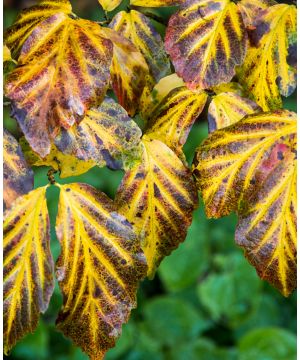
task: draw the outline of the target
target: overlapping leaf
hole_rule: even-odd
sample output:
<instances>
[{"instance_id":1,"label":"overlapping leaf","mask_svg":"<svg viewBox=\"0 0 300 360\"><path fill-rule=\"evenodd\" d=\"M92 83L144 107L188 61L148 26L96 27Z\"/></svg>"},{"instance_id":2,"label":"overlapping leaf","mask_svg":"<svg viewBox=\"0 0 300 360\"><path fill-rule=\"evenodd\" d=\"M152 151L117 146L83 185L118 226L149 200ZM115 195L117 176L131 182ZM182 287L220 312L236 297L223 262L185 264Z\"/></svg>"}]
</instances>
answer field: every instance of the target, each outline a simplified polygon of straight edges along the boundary
<instances>
[{"instance_id":1,"label":"overlapping leaf","mask_svg":"<svg viewBox=\"0 0 300 360\"><path fill-rule=\"evenodd\" d=\"M86 172L97 164L92 160L81 160L76 157L72 155L65 154L58 150L56 146L52 144L50 153L44 158L42 158L36 153L31 149L28 143L25 138L21 138L20 142L26 161L32 166L47 166L52 168L56 171L59 171L61 178L66 178L72 176L77 176L82 174Z\"/></svg>"},{"instance_id":2,"label":"overlapping leaf","mask_svg":"<svg viewBox=\"0 0 300 360\"><path fill-rule=\"evenodd\" d=\"M296 201L297 197L296 190L296 178L297 174L296 165L295 144L293 144L294 138L289 146L279 142L272 150L269 158L262 163L258 171L264 174L266 167L268 175L261 184L258 192L244 200L245 206L240 212L239 221L236 233L236 240L238 244L244 248L247 257L251 263L255 266L260 277L270 282L281 291L283 295L288 296L296 287L297 261L296 263L297 243L297 223L296 214L297 208ZM260 181L259 176L257 181Z\"/></svg>"},{"instance_id":3,"label":"overlapping leaf","mask_svg":"<svg viewBox=\"0 0 300 360\"><path fill-rule=\"evenodd\" d=\"M3 241L4 247L4 263L3 284L4 300L3 304L4 308L4 352L7 354L16 343L19 340L27 334L34 331L37 326L40 313L46 311L54 287L53 274L53 262L50 250L50 228L45 193L46 195L46 186L32 191L16 200L11 208L4 213L4 237Z\"/></svg>"},{"instance_id":4,"label":"overlapping leaf","mask_svg":"<svg viewBox=\"0 0 300 360\"><path fill-rule=\"evenodd\" d=\"M4 38L5 43L11 51L14 58L17 59L23 44L35 28L42 22L53 15L59 13L63 13L69 16L72 12L72 8L71 4L69 0L42 0L36 5L29 8L23 10L19 15L16 20L14 24L5 31Z\"/></svg>"},{"instance_id":5,"label":"overlapping leaf","mask_svg":"<svg viewBox=\"0 0 300 360\"><path fill-rule=\"evenodd\" d=\"M169 22L167 30L165 43L167 51L170 55L176 71L179 76L183 78L189 88L208 88L223 82L229 82L235 73L235 66L239 65L243 62L246 51L246 32L239 9L236 4L228 0L219 0L215 1L205 0L188 0L181 6L181 10L172 16Z\"/></svg>"},{"instance_id":6,"label":"overlapping leaf","mask_svg":"<svg viewBox=\"0 0 300 360\"><path fill-rule=\"evenodd\" d=\"M56 137L60 127L67 129L76 123L81 121L87 109L100 103L104 96L108 85L110 68L112 56L112 44L110 40L102 38L100 26L90 21L70 18L65 13L58 13L40 23L32 32L23 45L19 61L20 67L16 68L7 78L5 92L12 101L13 114L17 120L26 138L33 150L43 157L50 153L51 141Z\"/></svg>"},{"instance_id":7,"label":"overlapping leaf","mask_svg":"<svg viewBox=\"0 0 300 360\"><path fill-rule=\"evenodd\" d=\"M148 267L148 276L153 277L157 267L165 255L169 255L172 250L178 247L179 243L185 239L188 228L192 220L192 213L196 206L198 201L196 188L190 172L182 163L176 155L165 144L158 140L153 140L144 135L143 142L143 156L140 162L131 170L127 172L118 190L116 197L119 211L126 216L129 221L139 230L143 240L142 246L147 259Z\"/></svg>"},{"instance_id":8,"label":"overlapping leaf","mask_svg":"<svg viewBox=\"0 0 300 360\"><path fill-rule=\"evenodd\" d=\"M113 19L110 25L110 27L122 34L132 42L143 55L149 67L150 72L156 82L163 77L170 73L170 64L167 55L165 51L163 42L160 36L156 31L148 18L144 15L132 9L129 13L122 11L117 14Z\"/></svg>"},{"instance_id":9,"label":"overlapping leaf","mask_svg":"<svg viewBox=\"0 0 300 360\"><path fill-rule=\"evenodd\" d=\"M100 4L105 11L112 11L121 4L122 0L98 0Z\"/></svg>"},{"instance_id":10,"label":"overlapping leaf","mask_svg":"<svg viewBox=\"0 0 300 360\"><path fill-rule=\"evenodd\" d=\"M21 149L17 141L8 131L4 129L3 148L3 190L4 190L3 194L4 206L9 209L12 204L18 197L27 193L33 189L34 177L33 171L30 168L26 162Z\"/></svg>"},{"instance_id":11,"label":"overlapping leaf","mask_svg":"<svg viewBox=\"0 0 300 360\"><path fill-rule=\"evenodd\" d=\"M248 116L237 123L226 128L218 130L212 133L198 149L195 156L193 172L196 177L198 186L202 193L206 209L206 213L208 217L218 217L227 215L232 211L238 210L239 205L241 200L249 195L254 193L257 185L255 177L260 168L262 163L268 159L273 148L278 142L283 143L295 136L296 126L296 114L285 110L281 110L273 113L265 113Z\"/></svg>"},{"instance_id":12,"label":"overlapping leaf","mask_svg":"<svg viewBox=\"0 0 300 360\"><path fill-rule=\"evenodd\" d=\"M213 97L208 110L208 124L209 132L215 131L216 129L220 129L233 124L237 122L247 115L257 112L261 109L259 107L256 103L233 92L225 92L217 95Z\"/></svg>"},{"instance_id":13,"label":"overlapping leaf","mask_svg":"<svg viewBox=\"0 0 300 360\"><path fill-rule=\"evenodd\" d=\"M124 109L110 98L106 98L103 102L100 107L90 109L87 113L84 119L79 125L67 130L62 129L60 135L56 138L55 143L58 149L65 154L71 155L76 157L80 160L95 162L99 166L107 166L113 169L127 168L131 166L133 161L137 160L140 156L140 151L139 142L140 144L141 131L134 121L130 119Z\"/></svg>"},{"instance_id":14,"label":"overlapping leaf","mask_svg":"<svg viewBox=\"0 0 300 360\"><path fill-rule=\"evenodd\" d=\"M241 12L243 19L245 25L250 28L253 26L253 20L254 20L261 15L261 12L271 6L275 5L277 1L271 0L242 0L237 3L237 4Z\"/></svg>"},{"instance_id":15,"label":"overlapping leaf","mask_svg":"<svg viewBox=\"0 0 300 360\"><path fill-rule=\"evenodd\" d=\"M64 303L57 320L57 326L65 335L69 337L89 355L91 359L102 359L106 351L115 344L116 338L120 335L122 324L128 320L130 310L136 306L136 293L138 281L146 275L146 262L140 247L140 241L135 234L131 225L125 218L117 213L113 201L87 184L69 184L60 187L60 198L56 229L62 248L62 252L57 263L57 276L64 298Z\"/></svg>"},{"instance_id":16,"label":"overlapping leaf","mask_svg":"<svg viewBox=\"0 0 300 360\"><path fill-rule=\"evenodd\" d=\"M296 9L294 5L279 4L270 7L260 12L260 14L253 19L252 28L249 34L251 46L248 50L245 60L238 73L240 80L252 94L257 104L261 106L263 110L276 109L282 107L282 102L280 94L284 96L289 96L294 90L296 86L296 44L297 40L296 31Z\"/></svg>"},{"instance_id":17,"label":"overlapping leaf","mask_svg":"<svg viewBox=\"0 0 300 360\"><path fill-rule=\"evenodd\" d=\"M130 4L135 6L148 7L156 7L173 6L178 5L184 2L184 0L130 0Z\"/></svg>"},{"instance_id":18,"label":"overlapping leaf","mask_svg":"<svg viewBox=\"0 0 300 360\"><path fill-rule=\"evenodd\" d=\"M194 92L183 86L174 89L153 108L151 112L147 132L148 137L161 140L176 153L180 156L182 155L182 147L186 141L187 137L194 122L201 113L206 103L207 95L204 91L198 92Z\"/></svg>"},{"instance_id":19,"label":"overlapping leaf","mask_svg":"<svg viewBox=\"0 0 300 360\"><path fill-rule=\"evenodd\" d=\"M123 36L121 36L114 30L107 28L103 28L103 31L106 37L112 41L114 46L112 63L111 68L111 84L120 104L125 108L130 116L134 115L139 105L141 95L142 95L144 87L146 83L146 77L149 73L148 66L143 56L129 40Z\"/></svg>"}]
</instances>

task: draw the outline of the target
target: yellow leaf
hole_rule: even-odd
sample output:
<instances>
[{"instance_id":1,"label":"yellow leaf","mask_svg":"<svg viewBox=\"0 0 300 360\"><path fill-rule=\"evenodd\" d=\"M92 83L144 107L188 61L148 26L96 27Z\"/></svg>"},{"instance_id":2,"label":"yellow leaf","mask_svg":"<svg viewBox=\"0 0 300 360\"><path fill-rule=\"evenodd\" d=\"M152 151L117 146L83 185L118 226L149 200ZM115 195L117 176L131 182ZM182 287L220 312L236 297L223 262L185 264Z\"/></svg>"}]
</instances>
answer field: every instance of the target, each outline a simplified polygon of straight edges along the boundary
<instances>
[{"instance_id":1,"label":"yellow leaf","mask_svg":"<svg viewBox=\"0 0 300 360\"><path fill-rule=\"evenodd\" d=\"M167 55L165 51L163 42L160 36L156 31L148 18L144 15L132 9L129 13L122 11L117 14L113 19L109 26L130 40L143 55L149 67L150 72L154 79L157 81L170 73L170 64Z\"/></svg>"},{"instance_id":2,"label":"yellow leaf","mask_svg":"<svg viewBox=\"0 0 300 360\"><path fill-rule=\"evenodd\" d=\"M208 124L209 132L212 132L218 129L224 128L237 122L247 115L252 114L261 110L259 106L254 102L235 93L231 92L225 92L217 95L213 97L208 109Z\"/></svg>"},{"instance_id":3,"label":"yellow leaf","mask_svg":"<svg viewBox=\"0 0 300 360\"><path fill-rule=\"evenodd\" d=\"M146 77L149 73L148 66L143 56L133 44L128 39L109 28L103 28L104 35L113 42L114 49L113 52L113 58L111 68L111 84L120 104L124 107L130 116L134 115L139 106L140 98L143 92L144 87L146 83Z\"/></svg>"},{"instance_id":4,"label":"yellow leaf","mask_svg":"<svg viewBox=\"0 0 300 360\"><path fill-rule=\"evenodd\" d=\"M173 6L181 4L185 0L130 0L130 5L136 6L147 7L156 7Z\"/></svg>"},{"instance_id":5,"label":"yellow leaf","mask_svg":"<svg viewBox=\"0 0 300 360\"><path fill-rule=\"evenodd\" d=\"M11 51L13 55L13 57L17 59L23 44L35 28L37 26L46 19L51 16L58 13L64 13L68 15L72 14L72 8L71 4L69 0L44 0L39 2L39 4L23 10L22 11L17 18L14 24L5 31L4 36L4 41L7 46Z\"/></svg>"},{"instance_id":6,"label":"yellow leaf","mask_svg":"<svg viewBox=\"0 0 300 360\"><path fill-rule=\"evenodd\" d=\"M142 134L140 129L136 123L129 117L124 109L110 98L106 98L99 108L93 108L88 111L83 121L78 125L68 130L62 129L55 141L55 145L63 154L73 156L80 160L87 161L91 161L101 167L105 165L112 169L130 168L136 160L140 158L140 138Z\"/></svg>"},{"instance_id":7,"label":"yellow leaf","mask_svg":"<svg viewBox=\"0 0 300 360\"><path fill-rule=\"evenodd\" d=\"M239 83L235 82L230 82L228 83L223 83L216 86L212 87L213 92L218 95L218 94L223 93L231 92L241 96L245 96L245 92L243 88Z\"/></svg>"},{"instance_id":8,"label":"yellow leaf","mask_svg":"<svg viewBox=\"0 0 300 360\"><path fill-rule=\"evenodd\" d=\"M26 162L23 154L21 148L16 140L8 131L4 129L3 148L3 195L4 205L6 208L10 208L12 204L18 197L27 193L33 189L34 177L33 171L30 168Z\"/></svg>"},{"instance_id":9,"label":"yellow leaf","mask_svg":"<svg viewBox=\"0 0 300 360\"><path fill-rule=\"evenodd\" d=\"M258 185L256 185L256 175L263 163L268 159L273 148L279 143L290 143L290 139L295 137L296 127L296 114L285 110L279 110L272 113L263 113L251 115L228 127L211 133L207 139L198 149L195 156L193 168L193 172L196 177L198 186L202 193L206 209L207 216L216 218L227 215L232 211L238 210L242 200L250 194L253 194Z\"/></svg>"},{"instance_id":10,"label":"yellow leaf","mask_svg":"<svg viewBox=\"0 0 300 360\"><path fill-rule=\"evenodd\" d=\"M148 264L148 276L153 277L157 267L165 256L170 254L185 239L188 228L192 220L192 212L197 206L198 202L197 191L193 179L189 170L183 164L177 156L165 144L158 140L153 140L144 135L143 142L143 156L140 162L131 170L127 172L119 188L116 196L119 212L125 215L130 222L137 228L143 240L142 245Z\"/></svg>"},{"instance_id":11,"label":"yellow leaf","mask_svg":"<svg viewBox=\"0 0 300 360\"><path fill-rule=\"evenodd\" d=\"M204 91L198 92L194 92L184 87L177 87L173 90L155 106L152 109L146 132L149 138L157 139L163 142L175 152L179 157L184 158L182 152L182 148L186 141L189 133L193 124L202 111L207 101L207 95Z\"/></svg>"},{"instance_id":12,"label":"yellow leaf","mask_svg":"<svg viewBox=\"0 0 300 360\"><path fill-rule=\"evenodd\" d=\"M86 172L96 165L95 161L89 160L81 160L71 155L65 154L58 150L56 146L52 144L50 153L43 159L36 153L31 149L28 143L24 137L20 139L20 144L22 148L25 158L31 166L48 166L59 172L61 178L65 178L73 176L77 176L82 174Z\"/></svg>"},{"instance_id":13,"label":"yellow leaf","mask_svg":"<svg viewBox=\"0 0 300 360\"><path fill-rule=\"evenodd\" d=\"M49 219L46 200L46 186L32 191L16 200L11 208L5 212L3 229L4 233L3 243L4 245L4 262L3 281L4 297L3 306L4 332L3 336L4 344L4 351L6 355L16 343L19 340L29 333L34 332L38 324L39 314L46 312L54 287L53 266L53 262L50 250L50 230Z\"/></svg>"},{"instance_id":14,"label":"yellow leaf","mask_svg":"<svg viewBox=\"0 0 300 360\"><path fill-rule=\"evenodd\" d=\"M112 11L121 4L122 0L98 0L100 4L105 11Z\"/></svg>"},{"instance_id":15,"label":"yellow leaf","mask_svg":"<svg viewBox=\"0 0 300 360\"><path fill-rule=\"evenodd\" d=\"M131 225L125 218L117 213L113 201L89 185L76 183L59 186L60 190L59 206L56 227L57 236L61 244L62 251L57 263L57 276L64 299L64 303L57 320L58 329L62 331L65 336L69 337L89 355L91 359L100 360L108 349L114 346L116 339L121 333L122 323L127 322L131 309L136 306L136 292L138 283L145 275L147 267L146 262L140 247L140 242L135 234Z\"/></svg>"},{"instance_id":16,"label":"yellow leaf","mask_svg":"<svg viewBox=\"0 0 300 360\"><path fill-rule=\"evenodd\" d=\"M281 291L284 296L288 296L296 287L297 282L296 278L297 272L297 203L296 177L297 175L297 162L295 153L296 149L295 143L290 147L282 143L278 143L272 150L268 159L261 163L260 172L264 173L267 167L268 175L260 185L258 195L249 197L244 208L240 213L236 234L236 242L245 249L245 253L251 264L255 266L260 277L268 281Z\"/></svg>"},{"instance_id":17,"label":"yellow leaf","mask_svg":"<svg viewBox=\"0 0 300 360\"><path fill-rule=\"evenodd\" d=\"M252 94L257 104L261 106L264 111L276 109L282 107L282 100L280 94L284 96L289 96L294 90L296 86L296 43L297 39L296 32L296 7L292 5L282 4L278 4L261 11L259 16L254 19L252 23L252 29L249 33L251 46L248 50L245 60L238 72L239 79Z\"/></svg>"},{"instance_id":18,"label":"yellow leaf","mask_svg":"<svg viewBox=\"0 0 300 360\"><path fill-rule=\"evenodd\" d=\"M97 106L102 100L107 90L109 78L109 72L112 56L112 43L101 36L101 29L98 24L85 20L71 18L63 13L58 13L41 22L32 32L23 45L19 61L19 66L9 74L6 80L5 91L7 97L11 99L13 114L20 126L26 138L33 150L43 157L49 154L52 142L61 128L68 129L82 120L87 110L92 106Z\"/></svg>"},{"instance_id":19,"label":"yellow leaf","mask_svg":"<svg viewBox=\"0 0 300 360\"><path fill-rule=\"evenodd\" d=\"M5 45L3 47L3 62L13 62L16 64L18 63L12 58L10 49Z\"/></svg>"},{"instance_id":20,"label":"yellow leaf","mask_svg":"<svg viewBox=\"0 0 300 360\"><path fill-rule=\"evenodd\" d=\"M186 83L190 89L201 88L209 88L223 82L229 82L235 73L235 66L242 64L246 51L246 32L240 12L236 4L228 0L218 0L214 1L206 0L201 1L197 0L193 0L185 3L181 6L181 10L176 13L170 18L166 34L165 44L167 52L169 53L177 73Z\"/></svg>"}]
</instances>

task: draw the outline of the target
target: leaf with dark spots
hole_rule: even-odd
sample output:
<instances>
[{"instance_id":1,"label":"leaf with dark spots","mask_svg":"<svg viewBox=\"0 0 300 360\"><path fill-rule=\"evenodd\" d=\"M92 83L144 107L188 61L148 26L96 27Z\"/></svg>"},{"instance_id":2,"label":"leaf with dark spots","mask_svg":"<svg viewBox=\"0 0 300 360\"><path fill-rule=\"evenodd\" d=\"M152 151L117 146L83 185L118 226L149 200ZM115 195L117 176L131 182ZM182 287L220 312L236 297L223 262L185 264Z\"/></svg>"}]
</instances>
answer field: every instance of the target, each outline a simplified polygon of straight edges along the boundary
<instances>
[{"instance_id":1,"label":"leaf with dark spots","mask_svg":"<svg viewBox=\"0 0 300 360\"><path fill-rule=\"evenodd\" d=\"M279 110L274 112L251 115L228 127L213 132L198 149L194 161L194 172L199 189L202 193L208 217L219 217L227 215L233 211L237 212L239 219L236 235L236 242L244 248L246 256L252 264L256 267L258 274L279 289L285 296L289 295L296 285L296 162L294 154L296 147L296 114L285 110Z\"/></svg>"},{"instance_id":2,"label":"leaf with dark spots","mask_svg":"<svg viewBox=\"0 0 300 360\"><path fill-rule=\"evenodd\" d=\"M170 63L167 56L162 39L146 16L139 12L132 9L129 13L122 11L117 14L113 19L110 25L110 27L126 37L134 44L144 57L148 65L151 75L156 82L171 72L170 67Z\"/></svg>"},{"instance_id":3,"label":"leaf with dark spots","mask_svg":"<svg viewBox=\"0 0 300 360\"><path fill-rule=\"evenodd\" d=\"M44 313L47 309L54 287L53 262L50 250L50 225L46 197L46 186L32 191L18 198L14 203L4 214L4 222L3 229L4 233L3 242L4 249L3 290L4 299L3 302L3 329L4 353L7 355L13 346L26 335L35 331L38 324L40 313Z\"/></svg>"},{"instance_id":4,"label":"leaf with dark spots","mask_svg":"<svg viewBox=\"0 0 300 360\"><path fill-rule=\"evenodd\" d=\"M109 28L102 28L103 32L106 37L112 41L114 46L112 63L110 71L111 71L111 81L112 87L118 99L119 103L123 106L130 116L134 115L139 106L140 98L143 92L144 87L146 83L145 77L149 74L148 66L143 56L137 48L128 39Z\"/></svg>"},{"instance_id":5,"label":"leaf with dark spots","mask_svg":"<svg viewBox=\"0 0 300 360\"><path fill-rule=\"evenodd\" d=\"M98 105L103 99L107 89L110 75L109 71L112 58L112 45L111 41L102 37L99 25L90 21L78 19L72 19L64 13L60 12L48 18L36 26L24 43L18 60L19 66L8 75L5 85L5 93L12 103L13 114L18 122L26 138L33 150L43 157L49 154L51 145L61 128L68 129L82 120L86 112L90 107ZM93 75L89 74L92 68L97 72Z\"/></svg>"},{"instance_id":6,"label":"leaf with dark spots","mask_svg":"<svg viewBox=\"0 0 300 360\"><path fill-rule=\"evenodd\" d=\"M6 209L10 208L14 201L19 197L29 192L33 189L34 181L34 176L33 172L26 162L20 146L16 140L8 131L4 129L3 148L3 194L4 206Z\"/></svg>"},{"instance_id":7,"label":"leaf with dark spots","mask_svg":"<svg viewBox=\"0 0 300 360\"><path fill-rule=\"evenodd\" d=\"M264 111L277 109L282 107L282 102L281 95L288 96L293 92L296 86L296 64L294 52L296 47L297 39L296 33L297 29L296 8L294 5L278 4L267 8L261 11L252 19L250 35L252 46L248 49L245 61L238 71L238 76L240 81L251 94L256 102ZM291 53L291 58L288 57Z\"/></svg>"},{"instance_id":8,"label":"leaf with dark spots","mask_svg":"<svg viewBox=\"0 0 300 360\"><path fill-rule=\"evenodd\" d=\"M160 141L151 139L144 135L142 143L143 149L143 154L141 160L131 170L126 172L122 182L117 192L115 200L118 206L118 211L126 216L129 221L134 223L142 239L142 246L149 266L148 275L150 278L154 276L156 269L164 257L170 254L186 237L187 230L191 223L193 210L197 207L198 202L197 191L190 171L183 164L173 151Z\"/></svg>"},{"instance_id":9,"label":"leaf with dark spots","mask_svg":"<svg viewBox=\"0 0 300 360\"><path fill-rule=\"evenodd\" d=\"M117 213L113 201L104 194L99 192L94 188L85 184L67 184L59 187L60 191L59 207L56 225L57 236L61 244L62 251L57 263L57 270L65 269L58 279L63 296L63 306L58 316L57 327L68 337L94 360L102 359L106 351L115 345L116 339L120 336L122 324L128 321L131 309L136 306L136 293L139 281L146 275L147 268L146 260L140 247L140 242L132 227L123 216Z\"/></svg>"},{"instance_id":10,"label":"leaf with dark spots","mask_svg":"<svg viewBox=\"0 0 300 360\"><path fill-rule=\"evenodd\" d=\"M112 169L129 168L140 156L140 143L141 131L134 121L130 119L124 109L112 99L106 98L103 102L100 107L90 109L81 123L68 130L61 130L55 141L56 146L63 154L67 154L83 161L91 161L101 167L106 165Z\"/></svg>"},{"instance_id":11,"label":"leaf with dark spots","mask_svg":"<svg viewBox=\"0 0 300 360\"><path fill-rule=\"evenodd\" d=\"M182 4L181 9L170 18L167 30L165 42L166 49L170 56L178 75L183 78L188 88L193 89L199 88L204 89L209 88L224 82L229 82L234 75L236 65L241 65L244 59L246 51L246 42L247 36L240 12L236 4L228 0L222 0L214 1L206 0L199 2L199 0L191 0Z\"/></svg>"}]
</instances>

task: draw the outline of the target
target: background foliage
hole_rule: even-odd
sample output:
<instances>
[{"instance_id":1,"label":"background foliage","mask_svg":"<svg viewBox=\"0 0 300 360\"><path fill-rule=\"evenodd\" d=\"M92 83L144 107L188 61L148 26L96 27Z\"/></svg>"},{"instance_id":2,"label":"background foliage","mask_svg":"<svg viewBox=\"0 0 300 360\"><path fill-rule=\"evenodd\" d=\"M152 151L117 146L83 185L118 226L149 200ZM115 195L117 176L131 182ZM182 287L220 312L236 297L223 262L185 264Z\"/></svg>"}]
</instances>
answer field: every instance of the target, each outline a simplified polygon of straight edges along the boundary
<instances>
[{"instance_id":1,"label":"background foliage","mask_svg":"<svg viewBox=\"0 0 300 360\"><path fill-rule=\"evenodd\" d=\"M123 334L114 349L110 350L106 356L107 360L119 359L126 360L197 360L225 360L229 359L246 360L291 360L296 359L296 293L286 299L268 284L260 280L253 269L243 258L243 252L234 245L234 233L236 219L234 215L218 220L209 220L205 218L202 204L194 214L194 221L189 230L187 239L172 255L164 259L153 281L144 280L138 295L138 309L134 310L129 323L123 326ZM54 323L63 300L57 285L49 307L41 319L36 333L28 336L15 347L8 359L25 360L35 358L39 360L83 360L89 358L54 329ZM59 183L84 182L90 184L113 197L123 175L123 171L112 171L105 168L100 169L95 167L83 175L65 180L61 179ZM185 153L190 164L196 147L207 135L206 110L194 127L184 148ZM105 18L96 0L73 1L74 11L84 18L100 21ZM9 26L14 20L21 7L31 5L31 1L10 1L4 1L4 26ZM47 196L51 220L55 219L57 211L58 189L50 187ZM15 122L9 115L9 107L4 109L4 126L18 138L20 134ZM35 187L47 184L47 168L35 168ZM173 9L151 9L152 13L166 21ZM55 261L60 250L53 227L51 245ZM296 111L296 93L285 101L284 107L290 110ZM159 32L163 35L164 27L153 21ZM112 14L127 6L125 1L123 5L115 10Z\"/></svg>"}]
</instances>

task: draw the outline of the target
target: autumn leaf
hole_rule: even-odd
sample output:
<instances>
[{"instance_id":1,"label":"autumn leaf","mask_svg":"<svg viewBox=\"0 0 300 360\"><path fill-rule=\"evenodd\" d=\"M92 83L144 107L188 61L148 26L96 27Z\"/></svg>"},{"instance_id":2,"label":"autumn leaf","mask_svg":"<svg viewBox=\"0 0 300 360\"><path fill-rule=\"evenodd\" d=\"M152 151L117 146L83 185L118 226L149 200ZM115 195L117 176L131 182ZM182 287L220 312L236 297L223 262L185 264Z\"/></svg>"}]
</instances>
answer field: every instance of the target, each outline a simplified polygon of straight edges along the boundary
<instances>
[{"instance_id":1,"label":"autumn leaf","mask_svg":"<svg viewBox=\"0 0 300 360\"><path fill-rule=\"evenodd\" d=\"M163 77L170 73L170 64L166 53L164 49L164 45L162 39L146 16L132 9L129 13L122 11L117 14L113 19L110 25L110 27L129 39L143 55L149 67L150 72L156 82Z\"/></svg>"},{"instance_id":2,"label":"autumn leaf","mask_svg":"<svg viewBox=\"0 0 300 360\"><path fill-rule=\"evenodd\" d=\"M22 47L27 38L28 38L34 29L41 23L48 18L58 13L63 13L67 15L72 14L72 8L71 4L69 0L45 0L39 2L39 4L23 10L22 11L17 18L14 24L5 31L4 36L4 42L11 52L12 52L13 58L17 59L20 53Z\"/></svg>"},{"instance_id":3,"label":"autumn leaf","mask_svg":"<svg viewBox=\"0 0 300 360\"><path fill-rule=\"evenodd\" d=\"M151 139L144 135L143 140L143 156L140 162L131 170L126 172L115 199L118 205L118 211L125 216L138 230L143 240L142 245L143 250L147 259L148 267L148 277L153 277L158 266L163 258L171 253L186 237L187 230L191 223L193 210L197 207L198 202L197 193L193 179L189 170L183 164L173 151L160 141Z\"/></svg>"},{"instance_id":4,"label":"autumn leaf","mask_svg":"<svg viewBox=\"0 0 300 360\"><path fill-rule=\"evenodd\" d=\"M287 144L279 141L272 149L268 159L262 162L258 168L256 180L260 183L259 191L254 196L250 196L244 199L244 208L240 211L238 224L236 232L236 242L245 249L246 256L249 260L251 264L255 266L260 277L268 281L281 291L284 296L288 296L296 287L297 262L296 258L297 248L297 224L296 213L297 209L296 178L297 174L296 163L296 145L292 143L297 139L292 139L291 144ZM267 171L268 177L263 174ZM264 179L260 182L262 175Z\"/></svg>"},{"instance_id":5,"label":"autumn leaf","mask_svg":"<svg viewBox=\"0 0 300 360\"><path fill-rule=\"evenodd\" d=\"M109 40L102 37L99 25L90 21L70 18L65 13L58 13L40 23L32 32L23 45L19 61L19 66L7 78L5 88L5 95L12 100L12 112L19 124L26 138L33 150L43 157L49 154L52 140L56 137L61 127L67 129L80 122L89 108L98 105L102 100L107 90L109 78L109 72L112 56L112 44Z\"/></svg>"},{"instance_id":6,"label":"autumn leaf","mask_svg":"<svg viewBox=\"0 0 300 360\"><path fill-rule=\"evenodd\" d=\"M260 16L261 12L269 7L277 4L276 1L272 0L242 0L237 3L237 5L239 8L242 15L243 19L245 25L250 28L253 27L253 20L258 17Z\"/></svg>"},{"instance_id":7,"label":"autumn leaf","mask_svg":"<svg viewBox=\"0 0 300 360\"><path fill-rule=\"evenodd\" d=\"M167 52L169 53L177 74L184 79L188 88L192 89L201 88L209 88L223 82L229 82L235 73L235 66L242 64L246 51L246 32L239 9L236 4L228 0L219 0L215 1L205 0L201 1L197 0L191 0L184 3L179 11L170 18L166 34L165 44Z\"/></svg>"},{"instance_id":8,"label":"autumn leaf","mask_svg":"<svg viewBox=\"0 0 300 360\"><path fill-rule=\"evenodd\" d=\"M85 161L92 161L96 164L101 167L105 165L112 169L129 168L140 156L140 138L142 134L138 126L127 114L124 109L110 98L106 98L98 108L93 108L88 111L84 119L79 125L67 130L63 129L55 141L57 148L64 154L74 156L80 160Z\"/></svg>"},{"instance_id":9,"label":"autumn leaf","mask_svg":"<svg viewBox=\"0 0 300 360\"><path fill-rule=\"evenodd\" d=\"M122 0L98 0L100 4L105 11L112 11L116 8L121 4Z\"/></svg>"},{"instance_id":10,"label":"autumn leaf","mask_svg":"<svg viewBox=\"0 0 300 360\"><path fill-rule=\"evenodd\" d=\"M46 200L46 186L32 191L27 194L20 197L16 200L11 208L4 213L4 226L3 224L4 236L3 240L4 250L3 293L4 293L3 307L4 331L3 337L4 343L4 351L6 356L15 343L29 333L34 331L37 327L40 313L44 313L47 309L54 287L53 272L53 262L50 250L50 230L49 219Z\"/></svg>"},{"instance_id":11,"label":"autumn leaf","mask_svg":"<svg viewBox=\"0 0 300 360\"><path fill-rule=\"evenodd\" d=\"M146 132L149 138L157 139L163 142L176 153L179 157L184 158L182 152L182 148L186 141L192 126L197 118L201 113L207 101L207 95L204 91L194 92L184 87L176 87L152 109Z\"/></svg>"},{"instance_id":12,"label":"autumn leaf","mask_svg":"<svg viewBox=\"0 0 300 360\"><path fill-rule=\"evenodd\" d=\"M98 360L102 359L106 351L115 345L116 339L120 336L122 324L127 321L131 310L136 306L136 294L138 283L146 274L146 262L140 247L140 241L129 222L122 216L118 214L112 200L89 185L76 184L59 185L60 191L59 207L56 226L57 236L61 244L62 252L57 263L57 276L64 299L62 308L57 319L57 326L60 330L93 359Z\"/></svg>"},{"instance_id":13,"label":"autumn leaf","mask_svg":"<svg viewBox=\"0 0 300 360\"><path fill-rule=\"evenodd\" d=\"M23 154L21 148L15 138L4 128L3 136L3 191L3 196L4 204L5 208L10 208L13 202L20 196L26 194L33 189L34 180L34 176L33 172L30 168L26 162Z\"/></svg>"},{"instance_id":14,"label":"autumn leaf","mask_svg":"<svg viewBox=\"0 0 300 360\"><path fill-rule=\"evenodd\" d=\"M23 150L24 156L29 165L34 166L45 166L50 167L59 172L61 178L66 178L72 176L78 176L86 172L97 164L92 160L81 160L74 156L62 153L54 144L52 144L50 153L44 158L42 158L36 153L31 149L28 143L24 137L20 139L20 144Z\"/></svg>"},{"instance_id":15,"label":"autumn leaf","mask_svg":"<svg viewBox=\"0 0 300 360\"><path fill-rule=\"evenodd\" d=\"M296 114L285 110L279 110L272 113L261 113L248 116L241 120L237 123L223 129L217 130L211 134L197 150L194 160L193 171L197 181L198 188L201 190L206 209L206 216L216 218L227 215L231 212L239 209L240 202L255 192L257 187L255 178L257 173L262 165L269 157L273 149L279 143L289 143L291 137L294 138L296 130Z\"/></svg>"},{"instance_id":16,"label":"autumn leaf","mask_svg":"<svg viewBox=\"0 0 300 360\"><path fill-rule=\"evenodd\" d=\"M120 35L114 30L107 28L103 28L104 35L113 42L114 49L113 52L113 58L110 71L111 71L111 84L120 104L124 107L130 116L134 115L139 106L140 98L143 92L144 87L146 84L146 77L149 73L148 66L143 56L131 42L125 37Z\"/></svg>"},{"instance_id":17,"label":"autumn leaf","mask_svg":"<svg viewBox=\"0 0 300 360\"><path fill-rule=\"evenodd\" d=\"M214 96L213 97L208 109L208 124L209 132L212 132L218 129L224 128L237 122L247 115L252 114L261 110L259 106L254 102L233 92L225 92Z\"/></svg>"},{"instance_id":18,"label":"autumn leaf","mask_svg":"<svg viewBox=\"0 0 300 360\"><path fill-rule=\"evenodd\" d=\"M252 94L257 103L264 111L277 109L282 107L282 100L280 94L287 97L292 94L296 86L296 44L297 40L296 31L296 7L292 5L282 4L277 4L262 11L253 19L251 32L249 30L249 35L251 46L248 50L245 60L238 72L239 79Z\"/></svg>"},{"instance_id":19,"label":"autumn leaf","mask_svg":"<svg viewBox=\"0 0 300 360\"><path fill-rule=\"evenodd\" d=\"M185 0L130 0L130 5L136 6L147 7L156 7L173 6L181 4Z\"/></svg>"}]
</instances>

